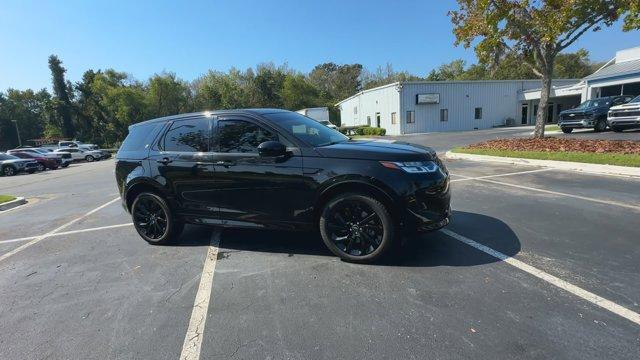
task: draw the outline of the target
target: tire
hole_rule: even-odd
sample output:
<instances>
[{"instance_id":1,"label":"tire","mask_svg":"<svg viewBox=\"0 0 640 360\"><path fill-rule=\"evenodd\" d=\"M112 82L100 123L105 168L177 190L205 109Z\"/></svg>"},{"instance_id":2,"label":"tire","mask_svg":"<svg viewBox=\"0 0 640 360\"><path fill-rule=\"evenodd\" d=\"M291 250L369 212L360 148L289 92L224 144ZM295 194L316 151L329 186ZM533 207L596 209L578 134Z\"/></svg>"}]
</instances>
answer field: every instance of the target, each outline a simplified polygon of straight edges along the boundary
<instances>
[{"instance_id":1,"label":"tire","mask_svg":"<svg viewBox=\"0 0 640 360\"><path fill-rule=\"evenodd\" d=\"M171 242L179 236L184 227L183 223L175 220L172 215L172 212L165 199L155 193L143 192L136 197L131 207L131 213L134 226L139 235L146 241L151 244L166 244Z\"/></svg>"},{"instance_id":2,"label":"tire","mask_svg":"<svg viewBox=\"0 0 640 360\"><path fill-rule=\"evenodd\" d=\"M37 171L40 171L41 172L46 170L46 168L43 164L39 163L38 163L37 167Z\"/></svg>"},{"instance_id":3,"label":"tire","mask_svg":"<svg viewBox=\"0 0 640 360\"><path fill-rule=\"evenodd\" d=\"M561 127L561 131L566 134L571 133L573 130L573 128L571 128Z\"/></svg>"},{"instance_id":4,"label":"tire","mask_svg":"<svg viewBox=\"0 0 640 360\"><path fill-rule=\"evenodd\" d=\"M396 241L396 225L388 209L378 200L368 195L353 193L347 193L338 195L327 202L322 211L318 224L323 241L330 251L343 260L353 262L366 263L375 261L381 258L393 248Z\"/></svg>"},{"instance_id":5,"label":"tire","mask_svg":"<svg viewBox=\"0 0 640 360\"><path fill-rule=\"evenodd\" d=\"M67 168L69 165L69 163L67 162L63 163L61 165L62 168Z\"/></svg>"},{"instance_id":6,"label":"tire","mask_svg":"<svg viewBox=\"0 0 640 360\"><path fill-rule=\"evenodd\" d=\"M93 156L89 155L88 154L85 158L86 161L88 162L92 162L96 159Z\"/></svg>"},{"instance_id":7,"label":"tire","mask_svg":"<svg viewBox=\"0 0 640 360\"><path fill-rule=\"evenodd\" d=\"M611 126L611 129L615 132L622 132L623 130L624 129L616 126Z\"/></svg>"},{"instance_id":8,"label":"tire","mask_svg":"<svg viewBox=\"0 0 640 360\"><path fill-rule=\"evenodd\" d=\"M56 165L49 168L49 169L53 170L57 170L59 167L60 166Z\"/></svg>"},{"instance_id":9,"label":"tire","mask_svg":"<svg viewBox=\"0 0 640 360\"><path fill-rule=\"evenodd\" d=\"M17 171L16 170L13 166L5 166L2 170L3 175L8 176L12 176L16 175Z\"/></svg>"},{"instance_id":10,"label":"tire","mask_svg":"<svg viewBox=\"0 0 640 360\"><path fill-rule=\"evenodd\" d=\"M595 124L594 127L594 132L602 132L606 130L607 126L606 120L602 119L598 119Z\"/></svg>"},{"instance_id":11,"label":"tire","mask_svg":"<svg viewBox=\"0 0 640 360\"><path fill-rule=\"evenodd\" d=\"M31 174L35 173L36 170L34 169L30 170L27 170L28 175L29 174Z\"/></svg>"}]
</instances>

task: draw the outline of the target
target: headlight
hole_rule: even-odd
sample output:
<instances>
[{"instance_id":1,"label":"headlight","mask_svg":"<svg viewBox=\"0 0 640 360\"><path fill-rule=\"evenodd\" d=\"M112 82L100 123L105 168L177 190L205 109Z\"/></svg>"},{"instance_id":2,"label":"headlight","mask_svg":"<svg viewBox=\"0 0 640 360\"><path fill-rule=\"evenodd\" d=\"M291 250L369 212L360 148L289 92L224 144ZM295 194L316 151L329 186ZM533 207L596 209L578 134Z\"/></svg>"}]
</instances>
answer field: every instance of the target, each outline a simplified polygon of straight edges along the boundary
<instances>
[{"instance_id":1,"label":"headlight","mask_svg":"<svg viewBox=\"0 0 640 360\"><path fill-rule=\"evenodd\" d=\"M432 173L437 172L439 168L437 164L433 161L415 162L391 162L381 161L380 164L387 168L401 170L408 173Z\"/></svg>"}]
</instances>

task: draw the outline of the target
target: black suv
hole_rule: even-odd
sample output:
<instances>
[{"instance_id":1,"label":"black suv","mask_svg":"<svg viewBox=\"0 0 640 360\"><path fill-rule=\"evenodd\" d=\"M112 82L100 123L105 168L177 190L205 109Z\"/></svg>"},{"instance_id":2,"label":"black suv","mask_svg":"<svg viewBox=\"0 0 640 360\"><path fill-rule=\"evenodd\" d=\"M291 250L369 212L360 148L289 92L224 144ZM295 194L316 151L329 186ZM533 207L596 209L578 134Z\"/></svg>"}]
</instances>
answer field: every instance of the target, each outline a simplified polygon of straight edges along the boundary
<instances>
[{"instance_id":1,"label":"black suv","mask_svg":"<svg viewBox=\"0 0 640 360\"><path fill-rule=\"evenodd\" d=\"M631 100L634 97L630 95L615 96L605 97L588 100L580 104L578 107L560 112L559 116L558 125L564 133L571 133L576 128L593 128L595 132L601 132L607 129L607 114L610 107L623 104Z\"/></svg>"},{"instance_id":2,"label":"black suv","mask_svg":"<svg viewBox=\"0 0 640 360\"><path fill-rule=\"evenodd\" d=\"M276 109L249 109L186 114L151 120L130 126L128 136L117 153L116 178L123 205L132 215L134 225L140 236L149 243L167 243L179 235L185 223L232 227L296 230L319 230L326 245L334 254L346 260L364 262L373 261L392 248L399 235L407 231L436 230L448 224L450 213L449 173L432 149L416 145L368 140L354 140L309 118L294 112Z\"/></svg>"}]
</instances>

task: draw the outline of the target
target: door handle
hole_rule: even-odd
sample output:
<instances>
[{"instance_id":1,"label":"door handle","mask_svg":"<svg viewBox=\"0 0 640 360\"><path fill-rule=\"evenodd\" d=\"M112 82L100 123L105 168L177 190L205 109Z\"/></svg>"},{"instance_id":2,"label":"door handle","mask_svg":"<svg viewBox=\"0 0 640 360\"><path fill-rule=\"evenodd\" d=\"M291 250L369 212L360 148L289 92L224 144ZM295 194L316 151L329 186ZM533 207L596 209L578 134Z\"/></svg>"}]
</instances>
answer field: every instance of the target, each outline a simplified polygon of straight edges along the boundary
<instances>
[{"instance_id":1,"label":"door handle","mask_svg":"<svg viewBox=\"0 0 640 360\"><path fill-rule=\"evenodd\" d=\"M227 168L236 164L234 162L224 161L218 161L214 163L214 165L223 166Z\"/></svg>"},{"instance_id":2,"label":"door handle","mask_svg":"<svg viewBox=\"0 0 640 360\"><path fill-rule=\"evenodd\" d=\"M169 164L170 163L174 161L167 157L163 157L165 158L159 159L157 160L157 164L158 163L165 165Z\"/></svg>"}]
</instances>

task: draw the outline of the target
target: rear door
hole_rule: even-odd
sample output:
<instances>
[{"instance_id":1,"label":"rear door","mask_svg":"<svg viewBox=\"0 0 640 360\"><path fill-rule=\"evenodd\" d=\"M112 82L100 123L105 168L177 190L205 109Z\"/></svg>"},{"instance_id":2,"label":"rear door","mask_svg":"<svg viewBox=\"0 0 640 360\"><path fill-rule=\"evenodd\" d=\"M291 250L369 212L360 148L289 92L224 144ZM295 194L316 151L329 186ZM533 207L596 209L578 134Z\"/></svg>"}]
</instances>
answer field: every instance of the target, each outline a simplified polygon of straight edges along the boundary
<instances>
[{"instance_id":1,"label":"rear door","mask_svg":"<svg viewBox=\"0 0 640 360\"><path fill-rule=\"evenodd\" d=\"M297 223L307 209L300 208L301 193L304 192L304 182L302 178L302 158L299 150L285 137L267 125L251 118L239 115L219 116L213 142L213 162L215 169L215 181L211 184L215 191L214 198L220 212L220 216L227 225L257 227L268 226L285 228ZM258 145L266 141L279 141L288 147L289 155L277 157L261 157L258 153Z\"/></svg>"},{"instance_id":2,"label":"rear door","mask_svg":"<svg viewBox=\"0 0 640 360\"><path fill-rule=\"evenodd\" d=\"M212 204L211 190L209 185L213 178L214 169L211 163L210 142L212 118L202 117L175 120L167 124L166 130L157 143L158 150L150 153L150 166L154 171L154 179L165 186L172 197L169 201L174 201L181 216L193 217L192 221L198 222L203 218L217 218L217 208Z\"/></svg>"}]
</instances>

